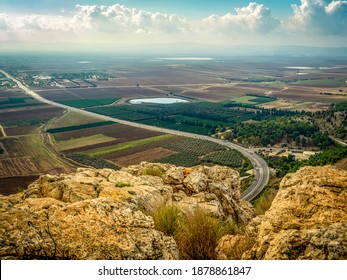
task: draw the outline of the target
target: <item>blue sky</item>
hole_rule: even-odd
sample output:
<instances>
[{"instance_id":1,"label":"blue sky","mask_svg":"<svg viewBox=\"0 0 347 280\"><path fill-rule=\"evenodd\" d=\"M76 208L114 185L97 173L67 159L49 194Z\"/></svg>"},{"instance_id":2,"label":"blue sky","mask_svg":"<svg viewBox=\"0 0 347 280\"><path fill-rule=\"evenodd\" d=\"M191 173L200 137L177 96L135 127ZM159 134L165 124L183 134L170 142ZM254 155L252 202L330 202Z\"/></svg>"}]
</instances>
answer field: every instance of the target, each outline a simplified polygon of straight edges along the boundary
<instances>
[{"instance_id":1,"label":"blue sky","mask_svg":"<svg viewBox=\"0 0 347 280\"><path fill-rule=\"evenodd\" d=\"M292 45L300 45L322 47L347 47L347 0L279 0L275 1L263 0L256 1L233 0L71 0L0 0L0 50L6 48L33 48L48 49L72 47L76 49L89 48L127 49L130 45L136 49L139 45L158 44L177 44L181 43L210 44L227 46L246 45L258 46L265 45L275 46Z\"/></svg>"}]
</instances>

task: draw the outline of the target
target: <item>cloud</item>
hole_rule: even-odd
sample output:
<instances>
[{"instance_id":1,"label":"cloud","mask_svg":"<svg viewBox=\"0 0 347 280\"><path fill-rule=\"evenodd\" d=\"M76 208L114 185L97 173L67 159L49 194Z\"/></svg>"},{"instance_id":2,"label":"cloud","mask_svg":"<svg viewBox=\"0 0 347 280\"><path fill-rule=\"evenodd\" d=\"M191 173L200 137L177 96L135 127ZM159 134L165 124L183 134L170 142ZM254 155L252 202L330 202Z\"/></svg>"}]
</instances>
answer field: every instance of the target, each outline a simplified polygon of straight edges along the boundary
<instances>
[{"instance_id":1,"label":"cloud","mask_svg":"<svg viewBox=\"0 0 347 280\"><path fill-rule=\"evenodd\" d=\"M134 35L139 34L143 34L147 35L154 34L165 34L184 33L188 27L186 21L173 14L154 13L142 10L129 8L122 5L117 4L112 6L92 5L94 6L84 5L76 5L76 11L72 14L68 14L64 12L62 15L14 15L0 14L0 41L13 40L34 40L37 35L39 40L42 36L47 36L47 39L60 37L61 39L65 38L70 39L75 34L80 39L82 35L89 36L102 33Z\"/></svg>"},{"instance_id":2,"label":"cloud","mask_svg":"<svg viewBox=\"0 0 347 280\"><path fill-rule=\"evenodd\" d=\"M301 5L292 5L294 15L284 22L283 26L286 30L295 32L299 31L304 32L317 33L320 35L336 35L347 34L347 1L333 1L328 4L322 0L301 0Z\"/></svg>"},{"instance_id":3,"label":"cloud","mask_svg":"<svg viewBox=\"0 0 347 280\"><path fill-rule=\"evenodd\" d=\"M22 42L53 43L57 42L87 46L91 44L117 46L123 44L135 45L142 44L189 42L223 44L308 44L345 45L347 40L347 8L347 1L302 0L300 5L292 5L293 13L291 17L281 20L276 18L267 6L253 2L244 7L236 8L234 13L229 13L220 16L212 15L203 19L188 20L173 14L168 14L137 9L118 4L108 6L100 5L77 5L73 11L57 11L56 15L30 14L23 15L0 13L0 42Z\"/></svg>"},{"instance_id":4,"label":"cloud","mask_svg":"<svg viewBox=\"0 0 347 280\"><path fill-rule=\"evenodd\" d=\"M229 13L223 16L211 15L203 21L209 25L209 26L217 30L227 33L240 33L245 31L249 31L264 34L268 33L280 26L280 21L272 16L271 10L262 4L251 2L248 6L240 8L235 8L236 14Z\"/></svg>"},{"instance_id":5,"label":"cloud","mask_svg":"<svg viewBox=\"0 0 347 280\"><path fill-rule=\"evenodd\" d=\"M84 28L91 30L105 32L112 32L117 33L128 32L152 34L153 33L167 33L184 32L187 27L186 21L173 14L154 13L138 9L128 8L123 5L116 4L111 6L104 6L100 5L88 6L77 5L78 12L73 19L73 23L75 27Z\"/></svg>"}]
</instances>

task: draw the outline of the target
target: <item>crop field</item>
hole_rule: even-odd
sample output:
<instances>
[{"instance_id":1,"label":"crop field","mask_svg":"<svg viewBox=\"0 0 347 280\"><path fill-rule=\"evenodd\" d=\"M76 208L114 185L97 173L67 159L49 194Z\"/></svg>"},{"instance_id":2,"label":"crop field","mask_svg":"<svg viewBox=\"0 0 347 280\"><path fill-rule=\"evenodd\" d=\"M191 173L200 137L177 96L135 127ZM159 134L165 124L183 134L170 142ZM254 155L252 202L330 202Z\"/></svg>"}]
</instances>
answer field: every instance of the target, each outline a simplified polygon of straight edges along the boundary
<instances>
[{"instance_id":1,"label":"crop field","mask_svg":"<svg viewBox=\"0 0 347 280\"><path fill-rule=\"evenodd\" d=\"M143 161L147 161L167 163L188 167L203 163L207 163L227 165L236 168L242 167L243 159L242 155L235 151L228 149L221 145L208 141L175 136L171 135L160 135L162 136L148 138L125 143L121 143L111 147L105 146L95 150L87 150L82 152L87 155L104 159L114 163L120 166L126 166L139 163Z\"/></svg>"},{"instance_id":2,"label":"crop field","mask_svg":"<svg viewBox=\"0 0 347 280\"><path fill-rule=\"evenodd\" d=\"M238 104L234 101L226 101L217 103L207 102L196 102L180 104L164 105L148 105L144 104L138 105L120 105L105 107L98 107L90 108L89 111L109 116L127 120L134 121L148 125L163 127L171 129L199 134L209 134L213 133L217 127L225 127L235 123L241 122L253 119L259 120L259 118L264 118L274 113L262 110L254 106L260 102L274 101L276 99L269 97L245 96L240 99L235 100L240 101L257 99L258 103L245 104L245 102ZM262 114L256 114L260 112Z\"/></svg>"},{"instance_id":3,"label":"crop field","mask_svg":"<svg viewBox=\"0 0 347 280\"><path fill-rule=\"evenodd\" d=\"M30 125L28 126L20 126L16 127L6 128L5 129L7 136L21 136L31 134L37 134L38 132L38 127L39 129L40 125Z\"/></svg>"},{"instance_id":4,"label":"crop field","mask_svg":"<svg viewBox=\"0 0 347 280\"><path fill-rule=\"evenodd\" d=\"M200 100L204 100L212 102L218 102L233 99L244 95L250 93L257 94L261 95L269 91L279 90L278 85L274 86L270 84L256 84L228 83L222 80L220 80L218 84L212 85L194 85L166 87L164 85L156 88L184 96L186 96Z\"/></svg>"},{"instance_id":5,"label":"crop field","mask_svg":"<svg viewBox=\"0 0 347 280\"><path fill-rule=\"evenodd\" d=\"M3 126L7 128L19 127L34 126L39 126L43 124L44 124L50 120L50 118L35 118L31 119L27 119L19 120L8 121L2 122Z\"/></svg>"},{"instance_id":6,"label":"crop field","mask_svg":"<svg viewBox=\"0 0 347 280\"><path fill-rule=\"evenodd\" d=\"M241 167L243 162L242 158L240 155L240 153L235 150L229 150L225 151L219 151L212 153L209 154L201 158L205 162L210 162L216 164L222 165L226 165L230 167L235 167L233 168Z\"/></svg>"},{"instance_id":7,"label":"crop field","mask_svg":"<svg viewBox=\"0 0 347 280\"><path fill-rule=\"evenodd\" d=\"M153 142L139 146L121 150L120 150L101 156L105 159L115 162L119 159L121 158L130 156L134 154L141 153L145 151L149 152L155 149L160 148L169 149L165 146L170 143L173 143L180 140L180 139L184 137L174 136L173 137L157 142ZM174 151L172 151L172 153L177 153Z\"/></svg>"},{"instance_id":8,"label":"crop field","mask_svg":"<svg viewBox=\"0 0 347 280\"><path fill-rule=\"evenodd\" d=\"M138 128L133 128L125 125L119 124L111 124L107 125L77 130L72 131L68 131L60 133L55 133L54 138L58 141L62 141L66 140L75 139L81 137L91 136L96 134L100 134L117 139L121 139L122 142L131 141L139 139L157 136L162 134L158 132L155 132Z\"/></svg>"},{"instance_id":9,"label":"crop field","mask_svg":"<svg viewBox=\"0 0 347 280\"><path fill-rule=\"evenodd\" d=\"M206 69L200 69L197 67L187 67L183 64L184 65L177 65L172 66L154 66L134 70L123 73L118 74L118 79L115 79L116 85L121 86L133 86L137 84L144 85L168 85L187 84L191 84L214 83L218 82L218 74L210 70ZM102 82L97 84L102 84Z\"/></svg>"},{"instance_id":10,"label":"crop field","mask_svg":"<svg viewBox=\"0 0 347 280\"><path fill-rule=\"evenodd\" d=\"M347 76L343 78L332 78L320 79L304 80L298 81L292 84L302 86L321 87L346 87Z\"/></svg>"},{"instance_id":11,"label":"crop field","mask_svg":"<svg viewBox=\"0 0 347 280\"><path fill-rule=\"evenodd\" d=\"M3 108L13 108L22 107L33 106L37 106L41 103L38 102L34 99L30 97L25 96L21 97L13 97L1 98L0 101L0 109Z\"/></svg>"},{"instance_id":12,"label":"crop field","mask_svg":"<svg viewBox=\"0 0 347 280\"><path fill-rule=\"evenodd\" d=\"M31 172L31 174L45 173L58 174L58 173L71 171L72 165L68 164L57 155L51 152L43 143L42 135L37 134L29 135L17 137L6 138L2 138L1 141L9 155L8 157L2 160L7 167L5 170L9 173L7 176L29 175L26 169L30 167L32 171L37 170L36 172ZM18 162L24 161L24 159L28 162L21 167L20 167L19 163L15 165L10 163L13 161ZM4 177L6 174L2 174Z\"/></svg>"},{"instance_id":13,"label":"crop field","mask_svg":"<svg viewBox=\"0 0 347 280\"><path fill-rule=\"evenodd\" d=\"M60 141L56 143L60 148L62 150L69 150L88 146L100 144L104 144L112 141L115 140L114 138L105 136L106 135L99 134L95 134L90 136L85 137L81 137L74 139L64 141Z\"/></svg>"},{"instance_id":14,"label":"crop field","mask_svg":"<svg viewBox=\"0 0 347 280\"><path fill-rule=\"evenodd\" d=\"M67 100L86 99L90 99L125 98L136 98L157 97L161 97L164 95L162 93L158 93L157 91L143 87L136 87L136 83L129 87L122 87L100 88L92 88L74 89L70 89L46 90L37 90L38 93L43 97L53 101L58 101L62 100L69 101Z\"/></svg>"},{"instance_id":15,"label":"crop field","mask_svg":"<svg viewBox=\"0 0 347 280\"><path fill-rule=\"evenodd\" d=\"M16 193L25 189L33 182L38 179L39 175L30 175L26 176L17 176L2 178L0 178L0 194L4 195L8 195Z\"/></svg>"},{"instance_id":16,"label":"crop field","mask_svg":"<svg viewBox=\"0 0 347 280\"><path fill-rule=\"evenodd\" d=\"M131 154L127 156L117 158L113 160L117 165L122 166L127 166L140 163L143 161L154 161L159 159L168 157L172 155L176 154L176 152L162 147L157 147L155 148L146 150Z\"/></svg>"},{"instance_id":17,"label":"crop field","mask_svg":"<svg viewBox=\"0 0 347 280\"><path fill-rule=\"evenodd\" d=\"M241 167L243 162L243 158L241 154L235 150L231 150L219 144L208 141L203 140L186 138L183 138L178 141L171 143L166 144L165 147L178 153L170 156L156 161L162 163L168 163L188 167L204 163L211 163L216 164L225 165L236 168Z\"/></svg>"},{"instance_id":18,"label":"crop field","mask_svg":"<svg viewBox=\"0 0 347 280\"><path fill-rule=\"evenodd\" d=\"M91 128L108 125L114 124L114 122L112 121L100 121L100 122L81 124L77 125L60 127L47 129L47 132L50 133L60 133L70 131L74 131L84 129Z\"/></svg>"},{"instance_id":19,"label":"crop field","mask_svg":"<svg viewBox=\"0 0 347 280\"><path fill-rule=\"evenodd\" d=\"M64 100L60 100L56 101L58 102L65 105L78 108L85 108L98 106L109 105L115 102L121 98L90 98L88 99L82 99Z\"/></svg>"},{"instance_id":20,"label":"crop field","mask_svg":"<svg viewBox=\"0 0 347 280\"><path fill-rule=\"evenodd\" d=\"M108 146L92 150L85 152L89 155L94 156L100 156L118 151L129 149L148 144L162 141L174 137L173 135L163 134L165 135L161 135L153 137L136 140L128 142L122 143L112 146Z\"/></svg>"},{"instance_id":21,"label":"crop field","mask_svg":"<svg viewBox=\"0 0 347 280\"><path fill-rule=\"evenodd\" d=\"M340 102L347 100L345 95L323 95L319 93L324 89L316 88L300 86L295 86L291 85L286 89L282 91L273 93L273 96L282 99L299 102L305 101L308 102L323 102L327 103ZM324 91L329 91L325 88Z\"/></svg>"},{"instance_id":22,"label":"crop field","mask_svg":"<svg viewBox=\"0 0 347 280\"><path fill-rule=\"evenodd\" d=\"M180 61L156 58L146 59L127 59L119 57L84 57L73 62L70 58L53 59L46 57L44 59L30 58L24 61L17 59L10 62L20 78L31 77L33 89L39 94L48 99L79 108L88 108L92 111L131 121L201 134L212 134L242 122L256 122L279 115L276 110L266 111L261 108L295 110L317 110L328 107L331 102L345 101L347 91L346 82L346 68L335 68L336 60L321 66L313 59L278 59L274 61L266 61L262 58L233 59L229 58L209 61ZM234 151L213 143L164 134L114 123L105 122L101 119L71 112L39 103L16 89L0 90L0 124L4 129L8 137L4 137L0 129L0 139L6 152L1 155L0 177L12 176L22 182L30 180L26 175L48 173L53 174L73 170L75 165L64 157L68 156L83 165L116 168L136 164L144 160L171 163L186 166L201 164L221 164L240 169L246 163L242 156ZM135 98L162 97L168 95L185 98L193 102L173 106L151 105L128 105L127 100ZM40 75L53 77L64 86L78 87L82 86L87 88L60 88L55 83L46 83L41 79L35 80ZM83 72L90 72L99 71L105 74L105 79L90 78L91 83L83 76ZM306 66L313 66L309 70Z\"/></svg>"},{"instance_id":23,"label":"crop field","mask_svg":"<svg viewBox=\"0 0 347 280\"><path fill-rule=\"evenodd\" d=\"M79 125L83 124L100 122L99 118L92 117L88 115L82 114L76 112L66 111L63 116L60 117L54 120L49 124L48 128L51 129L63 127Z\"/></svg>"},{"instance_id":24,"label":"crop field","mask_svg":"<svg viewBox=\"0 0 347 280\"><path fill-rule=\"evenodd\" d=\"M28 157L18 157L16 158L9 158L1 159L0 162L0 178L3 177L19 176L37 174L39 173L39 170L35 165L32 159Z\"/></svg>"},{"instance_id":25,"label":"crop field","mask_svg":"<svg viewBox=\"0 0 347 280\"><path fill-rule=\"evenodd\" d=\"M44 105L35 108L31 107L32 108L24 108L13 110L8 110L10 109L0 111L0 122L13 121L18 121L30 119L45 118L52 118L58 116L63 113L63 109Z\"/></svg>"}]
</instances>

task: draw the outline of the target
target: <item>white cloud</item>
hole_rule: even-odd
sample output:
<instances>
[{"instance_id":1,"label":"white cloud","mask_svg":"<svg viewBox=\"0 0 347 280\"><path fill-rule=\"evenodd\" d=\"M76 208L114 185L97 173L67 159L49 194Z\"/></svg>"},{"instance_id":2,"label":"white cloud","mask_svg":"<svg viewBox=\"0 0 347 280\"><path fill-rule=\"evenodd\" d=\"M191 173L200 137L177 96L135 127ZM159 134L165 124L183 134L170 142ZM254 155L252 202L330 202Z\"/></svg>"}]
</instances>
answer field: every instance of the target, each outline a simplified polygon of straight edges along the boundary
<instances>
[{"instance_id":1,"label":"white cloud","mask_svg":"<svg viewBox=\"0 0 347 280\"><path fill-rule=\"evenodd\" d=\"M283 27L289 31L293 31L295 32L300 31L304 32L317 33L321 35L332 35L347 34L347 1L333 1L328 4L322 0L301 0L301 5L292 5L294 15L284 22Z\"/></svg>"},{"instance_id":2,"label":"white cloud","mask_svg":"<svg viewBox=\"0 0 347 280\"><path fill-rule=\"evenodd\" d=\"M213 15L203 19L193 20L187 20L176 15L152 12L131 8L118 4L109 6L97 5L77 5L74 11L57 11L57 15L24 15L0 13L0 42L45 42L53 43L58 42L87 46L89 44L109 44L111 49L115 45L127 44L131 45L142 44L188 42L222 44L310 44L345 45L347 40L347 8L347 1L302 0L300 5L292 5L293 15L286 19L279 20L274 16L269 8L264 5L253 2L244 7L237 8L234 13L229 13L221 16Z\"/></svg>"},{"instance_id":3,"label":"white cloud","mask_svg":"<svg viewBox=\"0 0 347 280\"><path fill-rule=\"evenodd\" d=\"M13 40L30 40L41 39L43 35L48 39L60 37L61 41L64 38L70 39L76 34L80 40L82 35L87 36L92 36L102 33L120 33L130 35L135 34L163 34L184 33L188 27L186 21L173 14L152 13L142 10L128 8L122 5L117 4L112 6L103 6L99 5L89 6L76 5L77 11L71 15L63 13L65 15L16 15L0 14L0 41Z\"/></svg>"},{"instance_id":4,"label":"white cloud","mask_svg":"<svg viewBox=\"0 0 347 280\"><path fill-rule=\"evenodd\" d=\"M223 16L212 15L204 20L210 27L223 32L224 33L241 33L245 31L249 31L263 34L268 33L275 29L280 25L280 21L272 16L271 10L262 4L258 4L252 1L247 7L235 8L236 14L229 13Z\"/></svg>"},{"instance_id":5,"label":"white cloud","mask_svg":"<svg viewBox=\"0 0 347 280\"><path fill-rule=\"evenodd\" d=\"M117 4L112 6L102 6L97 5L91 6L85 6L77 5L78 11L73 20L74 27L80 27L96 31L107 32L128 32L152 34L153 33L165 33L184 32L187 27L185 20L180 18L173 14L154 13L142 10L129 8L122 5Z\"/></svg>"}]
</instances>

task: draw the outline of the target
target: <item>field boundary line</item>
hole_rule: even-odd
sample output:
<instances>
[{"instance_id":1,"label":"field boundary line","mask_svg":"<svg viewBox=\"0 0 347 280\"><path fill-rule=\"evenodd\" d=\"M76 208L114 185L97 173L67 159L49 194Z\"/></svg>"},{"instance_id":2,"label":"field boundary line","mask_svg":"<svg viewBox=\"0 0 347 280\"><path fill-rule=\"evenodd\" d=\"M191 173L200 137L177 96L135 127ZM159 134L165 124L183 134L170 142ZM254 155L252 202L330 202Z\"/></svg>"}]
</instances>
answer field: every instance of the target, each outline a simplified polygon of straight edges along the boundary
<instances>
[{"instance_id":1,"label":"field boundary line","mask_svg":"<svg viewBox=\"0 0 347 280\"><path fill-rule=\"evenodd\" d=\"M8 137L5 131L5 130L1 124L0 125L0 129L2 133L4 138L7 138Z\"/></svg>"}]
</instances>

